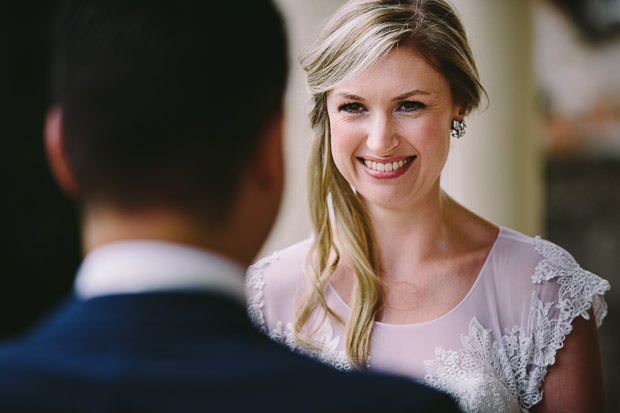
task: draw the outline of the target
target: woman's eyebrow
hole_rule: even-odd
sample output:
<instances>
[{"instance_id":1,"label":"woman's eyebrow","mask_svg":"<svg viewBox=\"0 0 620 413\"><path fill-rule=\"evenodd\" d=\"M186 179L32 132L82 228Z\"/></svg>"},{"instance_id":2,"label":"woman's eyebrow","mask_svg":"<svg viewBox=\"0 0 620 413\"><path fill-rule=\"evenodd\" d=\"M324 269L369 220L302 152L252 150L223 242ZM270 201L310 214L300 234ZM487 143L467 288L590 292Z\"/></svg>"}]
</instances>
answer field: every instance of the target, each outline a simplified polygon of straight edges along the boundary
<instances>
[{"instance_id":1,"label":"woman's eyebrow","mask_svg":"<svg viewBox=\"0 0 620 413\"><path fill-rule=\"evenodd\" d=\"M429 95L432 93L423 90L417 89L416 90L410 91L396 97L392 99L392 101L396 101L408 98L412 96L419 95Z\"/></svg>"},{"instance_id":2,"label":"woman's eyebrow","mask_svg":"<svg viewBox=\"0 0 620 413\"><path fill-rule=\"evenodd\" d=\"M417 95L431 95L432 93L424 90L416 89L417 90L410 91L400 95L392 99L392 101L396 101L401 100ZM338 97L346 98L347 99L361 101L365 101L364 98L357 95L345 92L342 92L337 94Z\"/></svg>"},{"instance_id":3,"label":"woman's eyebrow","mask_svg":"<svg viewBox=\"0 0 620 413\"><path fill-rule=\"evenodd\" d=\"M355 100L364 101L365 99L359 96L352 94L344 92L340 93L338 93L337 96L352 100Z\"/></svg>"}]
</instances>

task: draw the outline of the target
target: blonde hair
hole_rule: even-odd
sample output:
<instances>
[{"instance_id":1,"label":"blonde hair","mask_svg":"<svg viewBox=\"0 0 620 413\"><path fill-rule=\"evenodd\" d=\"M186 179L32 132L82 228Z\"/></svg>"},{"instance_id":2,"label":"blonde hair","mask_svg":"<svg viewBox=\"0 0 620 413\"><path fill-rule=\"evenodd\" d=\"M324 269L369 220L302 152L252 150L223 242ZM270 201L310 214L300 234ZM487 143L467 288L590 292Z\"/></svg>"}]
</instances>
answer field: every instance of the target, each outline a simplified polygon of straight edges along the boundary
<instances>
[{"instance_id":1,"label":"blonde hair","mask_svg":"<svg viewBox=\"0 0 620 413\"><path fill-rule=\"evenodd\" d=\"M380 304L381 284L379 276L379 257L370 223L365 208L334 163L331 152L330 129L326 106L327 93L336 86L354 78L378 63L397 45L409 45L449 81L453 101L468 113L479 105L484 90L479 80L477 69L462 24L452 7L444 0L350 0L322 25L315 42L301 58L301 63L307 74L308 87L313 96L313 107L310 114L310 122L315 134L308 167L308 196L314 240L306 258L304 268L311 287L297 308L294 323L294 336L300 345L310 350L317 350L310 335L301 334L316 308L322 308L324 313L345 324L345 352L352 366L360 369L367 364L369 344L376 313ZM356 278L352 295L350 316L345 322L328 306L324 294L326 284L340 261L341 253L349 259ZM333 223L327 201L330 193L334 212ZM342 251L338 250L334 242L334 229L337 233Z\"/></svg>"}]
</instances>

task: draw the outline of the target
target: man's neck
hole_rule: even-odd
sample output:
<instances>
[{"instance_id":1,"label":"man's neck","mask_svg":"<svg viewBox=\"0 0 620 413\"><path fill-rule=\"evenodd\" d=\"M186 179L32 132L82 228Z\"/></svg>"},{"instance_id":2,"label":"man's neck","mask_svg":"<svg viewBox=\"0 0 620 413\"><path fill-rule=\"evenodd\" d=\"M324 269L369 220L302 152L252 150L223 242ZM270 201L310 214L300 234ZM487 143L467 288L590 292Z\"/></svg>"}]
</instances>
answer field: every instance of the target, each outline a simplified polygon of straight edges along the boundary
<instances>
[{"instance_id":1,"label":"man's neck","mask_svg":"<svg viewBox=\"0 0 620 413\"><path fill-rule=\"evenodd\" d=\"M189 245L218 253L235 261L245 267L250 264L258 248L246 245L240 242L235 230L223 225L216 228L189 216L170 209L160 208L128 212L113 208L105 207L91 208L86 208L82 221L82 245L84 254L99 246L117 241L137 239L166 241L181 244Z\"/></svg>"}]
</instances>

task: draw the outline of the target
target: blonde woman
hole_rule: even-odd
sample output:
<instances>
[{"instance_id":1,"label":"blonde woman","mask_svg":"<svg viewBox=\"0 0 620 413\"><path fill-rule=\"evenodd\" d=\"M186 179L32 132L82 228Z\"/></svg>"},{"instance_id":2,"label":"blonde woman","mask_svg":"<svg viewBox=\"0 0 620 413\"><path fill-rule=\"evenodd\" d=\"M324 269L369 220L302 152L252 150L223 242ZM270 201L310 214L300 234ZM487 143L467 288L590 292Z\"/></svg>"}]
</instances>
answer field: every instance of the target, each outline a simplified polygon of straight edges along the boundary
<instances>
[{"instance_id":1,"label":"blonde woman","mask_svg":"<svg viewBox=\"0 0 620 413\"><path fill-rule=\"evenodd\" d=\"M440 177L452 140L464 136L466 116L478 106L484 93L462 24L452 8L443 0L351 0L326 22L314 44L301 59L315 103L309 118L316 134L309 164L309 196L313 237L258 262L248 271L246 283L250 316L258 327L274 339L342 370L370 368L409 376L453 394L465 411L488 412L557 411L605 411L605 400L596 328L607 312L602 296L609 287L608 282L581 268L568 253L552 243L489 223L457 203L440 189Z\"/></svg>"}]
</instances>

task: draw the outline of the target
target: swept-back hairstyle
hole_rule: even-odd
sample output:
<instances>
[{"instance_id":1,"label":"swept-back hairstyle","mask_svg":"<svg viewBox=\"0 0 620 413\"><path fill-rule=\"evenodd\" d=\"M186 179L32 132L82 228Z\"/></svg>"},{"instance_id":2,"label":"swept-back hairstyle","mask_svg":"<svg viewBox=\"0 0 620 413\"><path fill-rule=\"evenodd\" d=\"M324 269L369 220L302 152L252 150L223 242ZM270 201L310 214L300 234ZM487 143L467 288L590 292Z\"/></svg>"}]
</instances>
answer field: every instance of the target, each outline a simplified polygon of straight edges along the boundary
<instances>
[{"instance_id":1,"label":"swept-back hairstyle","mask_svg":"<svg viewBox=\"0 0 620 413\"><path fill-rule=\"evenodd\" d=\"M378 63L396 46L411 47L448 80L453 101L467 113L477 107L484 92L462 23L452 7L444 0L350 0L324 23L315 41L301 59L314 105L310 114L310 122L315 134L308 167L308 195L314 238L312 246L306 258L305 269L311 287L297 308L294 324L294 334L299 344L311 349L315 346L310 335L301 332L317 307L346 325L345 350L351 364L358 368L366 365L373 324L380 300L379 258L373 234L365 208L335 165L331 153L329 120L326 107L327 93L338 85L354 78ZM348 258L356 277L349 319L343 321L327 305L323 290L343 254ZM333 206L334 223L329 213L328 199L330 193ZM334 242L336 233L342 250L338 250Z\"/></svg>"},{"instance_id":2,"label":"swept-back hairstyle","mask_svg":"<svg viewBox=\"0 0 620 413\"><path fill-rule=\"evenodd\" d=\"M201 0L77 0L67 2L58 17L55 32L55 66L53 82L56 99L62 108L65 144L68 161L79 183L82 201L103 200L124 208L139 208L153 204L193 209L214 223L220 222L230 208L221 207L233 200L244 165L250 160L262 131L268 122L280 112L288 68L286 40L281 17L270 0L205 1Z\"/></svg>"}]
</instances>

